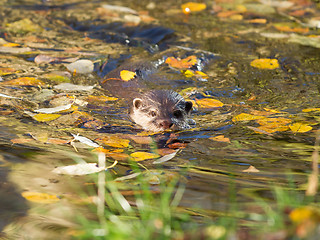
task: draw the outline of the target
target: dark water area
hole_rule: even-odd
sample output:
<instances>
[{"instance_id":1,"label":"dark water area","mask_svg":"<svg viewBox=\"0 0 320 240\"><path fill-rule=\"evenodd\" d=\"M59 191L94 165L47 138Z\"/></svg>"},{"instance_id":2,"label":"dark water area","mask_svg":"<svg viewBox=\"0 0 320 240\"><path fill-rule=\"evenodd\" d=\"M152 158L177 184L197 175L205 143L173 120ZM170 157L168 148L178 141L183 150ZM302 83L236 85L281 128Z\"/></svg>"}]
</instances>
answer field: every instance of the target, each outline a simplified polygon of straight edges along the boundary
<instances>
[{"instance_id":1,"label":"dark water area","mask_svg":"<svg viewBox=\"0 0 320 240\"><path fill-rule=\"evenodd\" d=\"M206 1L206 10L184 15L181 9L182 1L65 1L61 0L41 1L0 1L0 184L0 185L1 202L0 213L0 227L4 239L57 239L62 232L68 238L75 237L70 229L79 227L75 220L75 215L81 211L91 219L96 219L86 207L87 202L81 194L95 195L86 187L96 180L96 175L80 176L60 175L52 172L55 168L82 162L97 162L97 152L91 151L93 147L73 140L72 134L78 134L100 144L107 150L107 164L120 161L111 171L114 178L129 175L131 168L127 161L120 158L138 151L154 152L159 149L166 153L173 149L181 149L171 160L158 164L153 164L154 159L138 162L149 170L161 171L164 177L177 176L186 187L180 206L193 212L196 217L200 216L212 220L229 212L235 201L239 212L249 214L255 211L254 204L261 199L271 205L275 205L274 189L278 187L295 192L299 199L304 197L309 174L312 170L311 162L320 118L319 101L320 77L319 66L320 56L319 5L309 0L302 3L295 1L236 1ZM128 108L125 99L109 100L101 96L113 96L99 87L98 81L109 72L128 60L150 62L157 65L161 81L144 82L146 89L173 89L198 104L191 115L197 124L193 128L175 133L169 132L152 134L144 132L132 123L127 114ZM62 115L50 120L36 118L36 109L57 107L71 103L77 108L55 113ZM183 59L194 55L198 62L189 68L179 69L164 63L170 57ZM23 197L24 192L45 193L59 198L50 203ZM80 59L90 60L92 69L85 72L69 70L68 66ZM217 99L223 103L222 107L200 106L199 99ZM87 90L56 88L65 82L93 87ZM279 67L253 65L256 59L274 59ZM238 217L256 230L263 221ZM110 142L120 142L124 139L129 141L129 146L119 147ZM106 4L124 6L129 9L110 9ZM23 84L25 77L42 81ZM197 76L196 71L205 73L207 77ZM259 171L246 171L252 165ZM239 117L244 113L251 116L244 118ZM192 76L187 76L186 71L192 71ZM7 83L19 78L18 83ZM28 232L30 237L23 237Z\"/></svg>"}]
</instances>

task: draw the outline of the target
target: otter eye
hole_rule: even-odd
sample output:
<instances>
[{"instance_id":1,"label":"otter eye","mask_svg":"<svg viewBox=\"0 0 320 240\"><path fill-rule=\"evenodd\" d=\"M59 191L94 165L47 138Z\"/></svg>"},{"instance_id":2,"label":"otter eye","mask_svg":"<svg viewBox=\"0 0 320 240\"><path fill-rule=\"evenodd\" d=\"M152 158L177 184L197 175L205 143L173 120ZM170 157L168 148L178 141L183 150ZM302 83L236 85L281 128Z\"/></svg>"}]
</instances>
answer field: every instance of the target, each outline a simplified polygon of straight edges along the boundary
<instances>
[{"instance_id":1,"label":"otter eye","mask_svg":"<svg viewBox=\"0 0 320 240\"><path fill-rule=\"evenodd\" d=\"M150 111L149 114L151 117L155 117L157 115L156 111Z\"/></svg>"},{"instance_id":2,"label":"otter eye","mask_svg":"<svg viewBox=\"0 0 320 240\"><path fill-rule=\"evenodd\" d=\"M177 118L182 118L183 114L181 110L177 110L173 112L173 115Z\"/></svg>"}]
</instances>

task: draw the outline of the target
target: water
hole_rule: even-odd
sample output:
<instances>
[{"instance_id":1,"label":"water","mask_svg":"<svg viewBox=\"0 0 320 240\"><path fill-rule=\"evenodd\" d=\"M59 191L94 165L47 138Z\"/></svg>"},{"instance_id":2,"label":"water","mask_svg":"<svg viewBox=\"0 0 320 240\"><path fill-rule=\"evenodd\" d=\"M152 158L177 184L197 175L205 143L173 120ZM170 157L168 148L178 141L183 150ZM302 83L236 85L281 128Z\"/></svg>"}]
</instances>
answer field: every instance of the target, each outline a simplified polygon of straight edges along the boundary
<instances>
[{"instance_id":1,"label":"water","mask_svg":"<svg viewBox=\"0 0 320 240\"><path fill-rule=\"evenodd\" d=\"M266 38L262 33L278 33L273 24L291 21L276 14L267 12L273 7L256 4L266 10L262 13L245 1L238 3L248 9L244 12L239 12L245 19L220 18L212 9L186 16L180 12L180 3L169 1L159 4L146 1L132 2L108 2L108 4L123 5L139 11L149 11L140 15L153 16L158 21L143 20L138 26L136 15L130 15L106 12L102 7L104 1L31 1L0 1L0 36L8 42L19 43L18 47L31 49L22 53L0 50L0 68L13 68L13 74L2 74L2 80L6 81L20 77L34 77L45 82L43 87L0 86L0 93L24 99L0 98L0 140L1 182L4 200L0 228L10 237L21 238L26 232L31 233L30 239L53 239L62 231L76 226L72 218L83 205L79 205L77 195L85 189L84 184L90 182L90 178L73 177L57 175L51 172L57 166L73 164L81 158L93 163L96 159L95 154L84 146L76 145L78 152L67 142L72 140L71 132L95 140L117 132L121 138L130 139L131 148L124 150L129 153L139 150L150 150L149 145L133 141L132 137L139 133L126 116L127 109L125 101L92 102L87 106L79 106L79 111L86 112L100 121L89 126L84 124L93 120L88 117L80 125L72 118L43 123L33 120L25 111L52 106L54 98L61 105L68 102L69 94L83 101L91 95L106 94L98 88L90 92L69 92L52 88L60 82L50 78L45 74L68 75L73 84L96 85L99 73L80 75L67 74L65 66L70 58L85 58L95 62L97 69L107 60L109 65L103 69L106 73L129 57L150 61L159 61L168 56L184 57L191 54L203 59L204 65L203 71L209 75L209 79L204 81L194 78L188 79L175 70L164 68L163 73L169 80L164 86L177 91L194 86L199 92L204 91L225 104L222 108L210 109L199 109L192 114L198 126L173 137L174 141L187 143L185 148L173 159L163 164L166 174L178 172L188 185L180 206L191 207L195 204L205 214L211 217L230 208L230 188L235 190L241 210L249 209L247 204L254 203L259 198L271 199L273 186L288 188L292 182L299 188L306 183L311 169L311 158L320 111L304 112L305 108L317 108L319 101L319 52L317 48L290 42L297 39L293 34L279 38ZM296 122L308 124L313 130L303 133L295 133L290 130L268 134L253 131L260 126L256 121L234 122L233 117L241 113L251 113L258 116L266 115L267 109L279 111L273 118L284 117ZM43 205L25 200L20 193L25 191L42 192L64 197L58 203ZM281 67L273 70L258 69L249 65L256 58L277 58ZM39 54L65 58L56 62L36 64L33 59ZM129 168L125 162L120 162L114 170L116 176L126 175ZM31 19L33 24L26 24L23 29L10 24L22 19ZM249 19L264 18L271 24L252 24ZM209 139L223 134L231 142L223 142ZM155 138L161 147L167 146L160 133ZM258 169L257 173L243 172L251 165ZM141 163L151 169L160 167L146 161ZM318 35L318 29L310 28L308 35ZM49 139L65 140L62 144L52 143ZM42 89L52 90L46 96ZM199 93L194 98L204 97ZM313 16L319 15L317 8Z\"/></svg>"}]
</instances>

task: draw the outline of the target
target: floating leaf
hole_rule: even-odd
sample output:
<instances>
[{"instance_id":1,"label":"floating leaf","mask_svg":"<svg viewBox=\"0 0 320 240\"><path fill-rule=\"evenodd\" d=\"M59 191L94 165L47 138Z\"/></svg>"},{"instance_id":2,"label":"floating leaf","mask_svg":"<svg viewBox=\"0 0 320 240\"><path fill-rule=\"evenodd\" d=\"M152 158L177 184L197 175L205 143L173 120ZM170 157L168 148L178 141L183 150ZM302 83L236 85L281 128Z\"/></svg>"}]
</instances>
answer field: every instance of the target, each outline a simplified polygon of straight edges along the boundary
<instances>
[{"instance_id":1,"label":"floating leaf","mask_svg":"<svg viewBox=\"0 0 320 240\"><path fill-rule=\"evenodd\" d=\"M261 69L268 69L272 70L278 68L279 68L279 64L277 59L257 59L253 60L250 64L253 68L254 67Z\"/></svg>"},{"instance_id":2,"label":"floating leaf","mask_svg":"<svg viewBox=\"0 0 320 240\"><path fill-rule=\"evenodd\" d=\"M105 136L105 137L97 139L97 141L104 143L106 145L117 148L127 148L129 146L130 140L126 139L123 139L117 136Z\"/></svg>"},{"instance_id":3,"label":"floating leaf","mask_svg":"<svg viewBox=\"0 0 320 240\"><path fill-rule=\"evenodd\" d=\"M41 203L45 203L49 204L51 203L55 203L59 201L60 201L60 197L59 199L56 195L52 195L45 193L33 192L26 191L21 193L21 195L26 199L33 202Z\"/></svg>"},{"instance_id":4,"label":"floating leaf","mask_svg":"<svg viewBox=\"0 0 320 240\"><path fill-rule=\"evenodd\" d=\"M225 137L224 135L219 135L217 136L208 138L215 141L224 142L230 143L230 139Z\"/></svg>"},{"instance_id":5,"label":"floating leaf","mask_svg":"<svg viewBox=\"0 0 320 240\"><path fill-rule=\"evenodd\" d=\"M120 76L123 81L129 81L135 78L136 77L136 73L131 71L126 70L122 70L120 73Z\"/></svg>"},{"instance_id":6,"label":"floating leaf","mask_svg":"<svg viewBox=\"0 0 320 240\"><path fill-rule=\"evenodd\" d=\"M85 137L74 134L71 135L75 138L73 139L76 140L91 147L98 148L99 146L98 144L89 139Z\"/></svg>"},{"instance_id":7,"label":"floating leaf","mask_svg":"<svg viewBox=\"0 0 320 240\"><path fill-rule=\"evenodd\" d=\"M58 167L51 171L57 174L76 175L85 175L100 172L105 170L107 168L103 167L98 167L96 163L80 163L82 164L77 164L73 165Z\"/></svg>"},{"instance_id":8,"label":"floating leaf","mask_svg":"<svg viewBox=\"0 0 320 240\"><path fill-rule=\"evenodd\" d=\"M301 123L295 123L291 125L289 125L289 129L290 128L292 132L296 133L297 132L302 133L307 132L313 129L312 128L312 127L307 124Z\"/></svg>"},{"instance_id":9,"label":"floating leaf","mask_svg":"<svg viewBox=\"0 0 320 240\"><path fill-rule=\"evenodd\" d=\"M242 113L238 115L234 117L233 117L232 121L236 122L239 121L249 121L258 119L265 118L264 116L257 116L250 114L244 113Z\"/></svg>"},{"instance_id":10,"label":"floating leaf","mask_svg":"<svg viewBox=\"0 0 320 240\"><path fill-rule=\"evenodd\" d=\"M17 47L22 46L20 44L16 43L9 42L4 44L1 46L8 47Z\"/></svg>"},{"instance_id":11,"label":"floating leaf","mask_svg":"<svg viewBox=\"0 0 320 240\"><path fill-rule=\"evenodd\" d=\"M68 105L59 106L52 108L45 108L34 110L34 112L43 113L53 113L62 111L70 109L72 106L72 104L66 104Z\"/></svg>"},{"instance_id":12,"label":"floating leaf","mask_svg":"<svg viewBox=\"0 0 320 240\"><path fill-rule=\"evenodd\" d=\"M261 171L257 169L253 166L251 164L250 167L248 169L241 171L243 172L252 173L256 173Z\"/></svg>"},{"instance_id":13,"label":"floating leaf","mask_svg":"<svg viewBox=\"0 0 320 240\"><path fill-rule=\"evenodd\" d=\"M182 3L181 8L184 14L189 14L193 12L197 12L202 11L206 9L206 4L202 3L190 2L184 4L183 5Z\"/></svg>"},{"instance_id":14,"label":"floating leaf","mask_svg":"<svg viewBox=\"0 0 320 240\"><path fill-rule=\"evenodd\" d=\"M130 155L134 161L141 161L149 159L159 158L161 156L159 155L154 153L144 152L135 152L131 154Z\"/></svg>"},{"instance_id":15,"label":"floating leaf","mask_svg":"<svg viewBox=\"0 0 320 240\"><path fill-rule=\"evenodd\" d=\"M190 68L198 62L196 61L198 61L196 56L192 55L192 56L187 57L183 59L172 57L168 57L165 62L166 63L172 67L175 68L182 69L186 69Z\"/></svg>"},{"instance_id":16,"label":"floating leaf","mask_svg":"<svg viewBox=\"0 0 320 240\"><path fill-rule=\"evenodd\" d=\"M177 150L173 150L175 151L171 153L163 156L160 158L154 161L153 164L159 164L170 160L174 158L175 156L179 151L179 149Z\"/></svg>"},{"instance_id":17,"label":"floating leaf","mask_svg":"<svg viewBox=\"0 0 320 240\"><path fill-rule=\"evenodd\" d=\"M18 78L3 82L0 83L0 85L10 85L27 86L44 86L45 84L44 82L35 78L31 77L22 77Z\"/></svg>"},{"instance_id":18,"label":"floating leaf","mask_svg":"<svg viewBox=\"0 0 320 240\"><path fill-rule=\"evenodd\" d=\"M220 101L215 99L209 98L202 98L204 99L200 99L196 100L196 104L201 108L213 108L222 107L224 104Z\"/></svg>"},{"instance_id":19,"label":"floating leaf","mask_svg":"<svg viewBox=\"0 0 320 240\"><path fill-rule=\"evenodd\" d=\"M37 121L41 122L45 122L54 120L61 116L61 114L48 114L40 113L35 115L34 114L33 119L35 119Z\"/></svg>"}]
</instances>

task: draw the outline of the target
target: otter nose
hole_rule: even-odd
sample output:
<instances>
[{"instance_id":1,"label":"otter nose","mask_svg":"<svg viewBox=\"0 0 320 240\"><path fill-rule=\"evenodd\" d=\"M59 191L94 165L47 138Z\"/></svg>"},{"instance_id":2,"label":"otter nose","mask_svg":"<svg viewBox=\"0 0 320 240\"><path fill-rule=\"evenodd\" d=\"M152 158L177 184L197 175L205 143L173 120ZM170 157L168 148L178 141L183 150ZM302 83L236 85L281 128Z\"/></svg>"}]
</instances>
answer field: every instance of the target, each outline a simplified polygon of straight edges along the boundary
<instances>
[{"instance_id":1,"label":"otter nose","mask_svg":"<svg viewBox=\"0 0 320 240\"><path fill-rule=\"evenodd\" d=\"M159 126L164 129L168 129L172 127L173 125L173 123L169 121L165 120L163 120L159 122Z\"/></svg>"}]
</instances>

